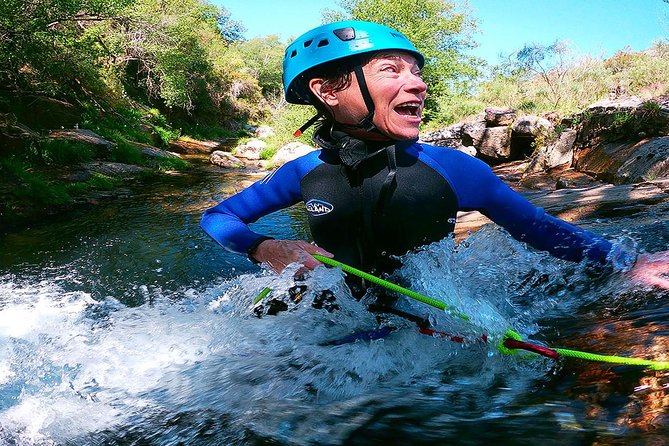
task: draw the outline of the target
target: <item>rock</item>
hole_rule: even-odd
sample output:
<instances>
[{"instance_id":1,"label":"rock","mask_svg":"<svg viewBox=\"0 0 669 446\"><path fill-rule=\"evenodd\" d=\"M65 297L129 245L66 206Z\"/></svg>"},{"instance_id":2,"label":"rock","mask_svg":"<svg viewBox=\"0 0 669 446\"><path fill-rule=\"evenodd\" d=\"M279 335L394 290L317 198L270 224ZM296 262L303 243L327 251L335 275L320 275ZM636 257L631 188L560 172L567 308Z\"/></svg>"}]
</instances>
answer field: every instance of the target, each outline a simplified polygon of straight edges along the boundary
<instances>
[{"instance_id":1,"label":"rock","mask_svg":"<svg viewBox=\"0 0 669 446\"><path fill-rule=\"evenodd\" d=\"M86 129L63 129L61 130L53 130L48 133L48 138L55 140L66 140L85 144L93 146L105 152L110 153L116 148L116 144L107 140L90 130Z\"/></svg>"},{"instance_id":2,"label":"rock","mask_svg":"<svg viewBox=\"0 0 669 446\"><path fill-rule=\"evenodd\" d=\"M272 158L272 165L279 166L284 164L287 162L297 158L313 151L317 150L316 148L298 141L296 141L287 144L280 148Z\"/></svg>"},{"instance_id":3,"label":"rock","mask_svg":"<svg viewBox=\"0 0 669 446\"><path fill-rule=\"evenodd\" d=\"M513 159L519 159L531 155L534 151L535 143L538 137L548 135L552 132L554 127L547 119L538 116L529 115L519 118L512 126L511 139L510 143L513 151Z\"/></svg>"},{"instance_id":4,"label":"rock","mask_svg":"<svg viewBox=\"0 0 669 446\"><path fill-rule=\"evenodd\" d=\"M477 147L478 152L481 157L487 159L496 163L512 159L512 149L510 143L510 132L509 127L505 126L503 127L493 127L484 129L482 133L481 138Z\"/></svg>"},{"instance_id":5,"label":"rock","mask_svg":"<svg viewBox=\"0 0 669 446\"><path fill-rule=\"evenodd\" d=\"M420 138L420 142L441 147L450 147L455 148L462 145L462 130L464 123L456 123L445 128L423 134Z\"/></svg>"},{"instance_id":6,"label":"rock","mask_svg":"<svg viewBox=\"0 0 669 446\"><path fill-rule=\"evenodd\" d=\"M254 133L256 138L263 139L271 137L275 135L275 133L272 127L268 126L260 126L255 129Z\"/></svg>"},{"instance_id":7,"label":"rock","mask_svg":"<svg viewBox=\"0 0 669 446\"><path fill-rule=\"evenodd\" d=\"M116 143L110 141L104 138L90 130L86 129L69 129L53 130L48 133L48 138L51 140L61 140L91 146L95 151L95 157L106 158L113 153L117 146Z\"/></svg>"},{"instance_id":8,"label":"rock","mask_svg":"<svg viewBox=\"0 0 669 446\"><path fill-rule=\"evenodd\" d=\"M259 160L262 152L267 146L265 142L255 138L250 139L250 140L243 144L238 145L233 151L236 157L245 158L251 160Z\"/></svg>"},{"instance_id":9,"label":"rock","mask_svg":"<svg viewBox=\"0 0 669 446\"><path fill-rule=\"evenodd\" d=\"M168 142L168 147L170 151L182 154L209 154L216 150L219 150L222 146L226 145L226 141L214 140L200 141L189 138L178 138L180 139Z\"/></svg>"},{"instance_id":10,"label":"rock","mask_svg":"<svg viewBox=\"0 0 669 446\"><path fill-rule=\"evenodd\" d=\"M64 101L45 96L33 94L27 94L23 92L0 91L0 112L5 111L10 111L15 114L19 122L33 129L40 130L62 128L72 128L78 123L82 121L81 114L81 109L74 105ZM3 102L8 104L12 105L4 105Z\"/></svg>"},{"instance_id":11,"label":"rock","mask_svg":"<svg viewBox=\"0 0 669 446\"><path fill-rule=\"evenodd\" d=\"M244 167L244 163L229 152L219 151L215 151L211 154L209 159L211 163L220 167L227 168L240 168Z\"/></svg>"},{"instance_id":12,"label":"rock","mask_svg":"<svg viewBox=\"0 0 669 446\"><path fill-rule=\"evenodd\" d=\"M114 162L98 161L91 162L83 163L79 166L88 171L111 177L128 178L132 178L148 170L149 169L139 166Z\"/></svg>"},{"instance_id":13,"label":"rock","mask_svg":"<svg viewBox=\"0 0 669 446\"><path fill-rule=\"evenodd\" d=\"M534 173L563 165L570 166L572 162L574 149L574 145L577 135L577 131L572 129L567 129L560 134L557 140L545 146L537 148L528 166L527 172Z\"/></svg>"},{"instance_id":14,"label":"rock","mask_svg":"<svg viewBox=\"0 0 669 446\"><path fill-rule=\"evenodd\" d=\"M475 147L472 146L468 146L460 145L458 146L453 148L456 150L460 151L469 155L473 157L477 157L477 151Z\"/></svg>"},{"instance_id":15,"label":"rock","mask_svg":"<svg viewBox=\"0 0 669 446\"><path fill-rule=\"evenodd\" d=\"M538 136L543 132L548 131L553 129L553 124L545 118L540 117L538 116L528 115L522 117L515 121L512 127L513 136L518 137L529 137L534 138Z\"/></svg>"},{"instance_id":16,"label":"rock","mask_svg":"<svg viewBox=\"0 0 669 446\"><path fill-rule=\"evenodd\" d=\"M558 112L553 111L549 112L543 113L541 117L546 119L547 120L554 126L556 126L562 123L563 119Z\"/></svg>"},{"instance_id":17,"label":"rock","mask_svg":"<svg viewBox=\"0 0 669 446\"><path fill-rule=\"evenodd\" d=\"M136 142L132 142L132 145L139 149L144 157L152 159L169 158L182 158L179 154L158 148L148 144L140 143Z\"/></svg>"},{"instance_id":18,"label":"rock","mask_svg":"<svg viewBox=\"0 0 669 446\"><path fill-rule=\"evenodd\" d=\"M471 122L467 122L462 125L461 135L462 145L467 146L473 146L478 148L480 144L484 137L486 130L486 126L485 121L473 121Z\"/></svg>"},{"instance_id":19,"label":"rock","mask_svg":"<svg viewBox=\"0 0 669 446\"><path fill-rule=\"evenodd\" d=\"M507 126L514 122L516 118L516 114L515 110L507 108L506 109L489 107L485 109L485 122L488 127Z\"/></svg>"},{"instance_id":20,"label":"rock","mask_svg":"<svg viewBox=\"0 0 669 446\"><path fill-rule=\"evenodd\" d=\"M13 113L0 114L0 154L15 154L20 152L30 146L30 144L40 139L40 135L25 125L18 122L16 117Z\"/></svg>"},{"instance_id":21,"label":"rock","mask_svg":"<svg viewBox=\"0 0 669 446\"><path fill-rule=\"evenodd\" d=\"M645 101L639 97L633 96L629 96L625 97L612 99L604 99L588 106L586 109L591 112L596 113L616 111L628 111L635 110L642 105Z\"/></svg>"},{"instance_id":22,"label":"rock","mask_svg":"<svg viewBox=\"0 0 669 446\"><path fill-rule=\"evenodd\" d=\"M623 142L603 144L579 151L575 165L578 170L592 175L601 180L616 184L628 184L646 181L661 177L669 176L669 136L646 139L635 143Z\"/></svg>"}]
</instances>

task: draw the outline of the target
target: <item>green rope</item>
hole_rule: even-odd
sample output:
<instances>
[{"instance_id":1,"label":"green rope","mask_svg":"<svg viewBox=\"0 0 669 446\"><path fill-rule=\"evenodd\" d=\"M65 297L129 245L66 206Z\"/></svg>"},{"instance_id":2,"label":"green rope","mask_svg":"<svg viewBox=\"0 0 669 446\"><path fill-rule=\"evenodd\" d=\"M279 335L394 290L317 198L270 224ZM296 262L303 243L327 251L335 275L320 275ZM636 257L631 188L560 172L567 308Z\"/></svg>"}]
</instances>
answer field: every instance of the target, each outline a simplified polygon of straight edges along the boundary
<instances>
[{"instance_id":1,"label":"green rope","mask_svg":"<svg viewBox=\"0 0 669 446\"><path fill-rule=\"evenodd\" d=\"M669 370L669 362L661 361L655 361L636 358L631 358L609 355L602 355L566 349L560 348L552 349L556 351L561 355L586 360L626 365L645 366L655 370Z\"/></svg>"},{"instance_id":2,"label":"green rope","mask_svg":"<svg viewBox=\"0 0 669 446\"><path fill-rule=\"evenodd\" d=\"M519 341L523 340L521 335L514 331L509 328L504 335L500 340L497 345L498 351L503 354L509 355L513 355L517 353L519 349L511 349L505 346L504 342L507 338L511 338Z\"/></svg>"},{"instance_id":3,"label":"green rope","mask_svg":"<svg viewBox=\"0 0 669 446\"><path fill-rule=\"evenodd\" d=\"M669 370L669 362L648 360L636 358L631 358L612 355L604 355L574 350L559 348L554 348L550 347L550 349L565 357L569 357L596 362L602 362L616 364L648 367L654 370ZM504 345L504 341L509 338L522 341L522 337L516 332L509 329L504 335L497 346L500 353L510 355L517 353L518 349L509 348Z\"/></svg>"},{"instance_id":4,"label":"green rope","mask_svg":"<svg viewBox=\"0 0 669 446\"><path fill-rule=\"evenodd\" d=\"M468 321L470 320L468 315L449 310L449 305L382 279L342 263L333 259L316 254L311 254L314 258L327 265L341 268L345 272L352 274L370 282L386 288L444 311L447 311L453 315ZM550 348L563 356L598 362L649 367L654 370L669 370L669 362L649 360L608 355L602 355L579 351L559 348ZM504 339L511 338L522 342L522 336L509 328L505 333L497 345L499 352L503 354L510 355L517 353L518 349L511 349L504 346ZM262 297L258 296L256 302L263 298L267 293L263 294L267 288L261 292Z\"/></svg>"},{"instance_id":5,"label":"green rope","mask_svg":"<svg viewBox=\"0 0 669 446\"><path fill-rule=\"evenodd\" d=\"M352 274L370 282L386 288L393 291L419 301L436 308L467 321L470 320L469 316L449 309L449 305L443 302L436 300L382 279L332 259L318 254L312 254L313 257L325 264L332 266L341 268L345 272Z\"/></svg>"},{"instance_id":6,"label":"green rope","mask_svg":"<svg viewBox=\"0 0 669 446\"><path fill-rule=\"evenodd\" d=\"M269 287L265 287L254 299L253 301L253 305L257 304L260 301L264 298L269 294L271 290Z\"/></svg>"}]
</instances>

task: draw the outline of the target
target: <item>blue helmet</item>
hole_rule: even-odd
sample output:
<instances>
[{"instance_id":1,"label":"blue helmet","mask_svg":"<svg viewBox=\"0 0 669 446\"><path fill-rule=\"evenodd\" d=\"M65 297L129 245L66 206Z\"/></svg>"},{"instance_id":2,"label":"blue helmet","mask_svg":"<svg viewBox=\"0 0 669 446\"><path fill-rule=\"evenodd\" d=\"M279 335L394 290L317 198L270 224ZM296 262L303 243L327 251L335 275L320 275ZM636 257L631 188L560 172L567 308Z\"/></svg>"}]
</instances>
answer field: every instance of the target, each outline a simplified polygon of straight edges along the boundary
<instances>
[{"instance_id":1,"label":"blue helmet","mask_svg":"<svg viewBox=\"0 0 669 446\"><path fill-rule=\"evenodd\" d=\"M283 80L286 102L297 104L311 104L306 84L300 77L306 71L321 64L345 58L351 56L385 50L399 50L408 52L416 58L421 68L424 63L424 57L402 33L386 26L371 22L351 20L331 23L314 28L296 39L287 48L284 56L283 67Z\"/></svg>"}]
</instances>

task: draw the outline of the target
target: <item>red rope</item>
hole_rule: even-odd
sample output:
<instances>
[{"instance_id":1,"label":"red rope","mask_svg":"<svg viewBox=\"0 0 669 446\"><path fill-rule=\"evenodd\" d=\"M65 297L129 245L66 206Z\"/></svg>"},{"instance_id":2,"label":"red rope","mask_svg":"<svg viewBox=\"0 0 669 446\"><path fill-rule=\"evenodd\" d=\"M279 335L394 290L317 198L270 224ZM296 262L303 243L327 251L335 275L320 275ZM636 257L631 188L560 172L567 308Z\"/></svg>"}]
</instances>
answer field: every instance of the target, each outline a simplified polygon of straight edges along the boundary
<instances>
[{"instance_id":1,"label":"red rope","mask_svg":"<svg viewBox=\"0 0 669 446\"><path fill-rule=\"evenodd\" d=\"M418 327L420 333L431 336L446 338L448 338L452 341L462 343L466 340L463 337L449 334L444 332L438 331L423 327ZM481 341L487 342L487 335L483 334L481 337Z\"/></svg>"},{"instance_id":2,"label":"red rope","mask_svg":"<svg viewBox=\"0 0 669 446\"><path fill-rule=\"evenodd\" d=\"M544 356L548 357L552 359L559 359L559 354L557 351L538 345L520 341L510 338L506 338L503 343L506 348L513 349L521 349L533 352L538 354Z\"/></svg>"}]
</instances>

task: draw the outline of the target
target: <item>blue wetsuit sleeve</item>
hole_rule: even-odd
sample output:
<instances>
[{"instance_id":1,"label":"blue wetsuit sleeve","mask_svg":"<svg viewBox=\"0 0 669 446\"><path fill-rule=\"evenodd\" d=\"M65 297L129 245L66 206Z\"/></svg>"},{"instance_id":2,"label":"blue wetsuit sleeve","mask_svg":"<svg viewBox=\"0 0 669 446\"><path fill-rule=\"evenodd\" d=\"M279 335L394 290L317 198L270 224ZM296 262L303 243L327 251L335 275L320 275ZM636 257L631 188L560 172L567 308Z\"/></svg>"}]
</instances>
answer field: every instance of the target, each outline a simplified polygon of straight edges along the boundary
<instances>
[{"instance_id":1,"label":"blue wetsuit sleeve","mask_svg":"<svg viewBox=\"0 0 669 446\"><path fill-rule=\"evenodd\" d=\"M450 149L449 155L442 154L436 155L437 163L441 165L442 172L450 182L457 196L459 208L463 210L477 210L504 228L516 239L527 243L536 249L546 251L558 258L577 262L587 258L590 263L602 265L607 263L607 256L611 250L612 244L600 236L545 213L543 209L533 205L521 195L514 191L492 172L488 165L477 159Z\"/></svg>"},{"instance_id":2,"label":"blue wetsuit sleeve","mask_svg":"<svg viewBox=\"0 0 669 446\"><path fill-rule=\"evenodd\" d=\"M302 198L300 185L301 179L306 173L318 164L318 157L312 153L285 164L259 181L204 212L201 222L202 229L227 250L238 253L245 253L259 242L270 237L256 233L249 228L248 224L256 221L261 217L299 202Z\"/></svg>"}]
</instances>

